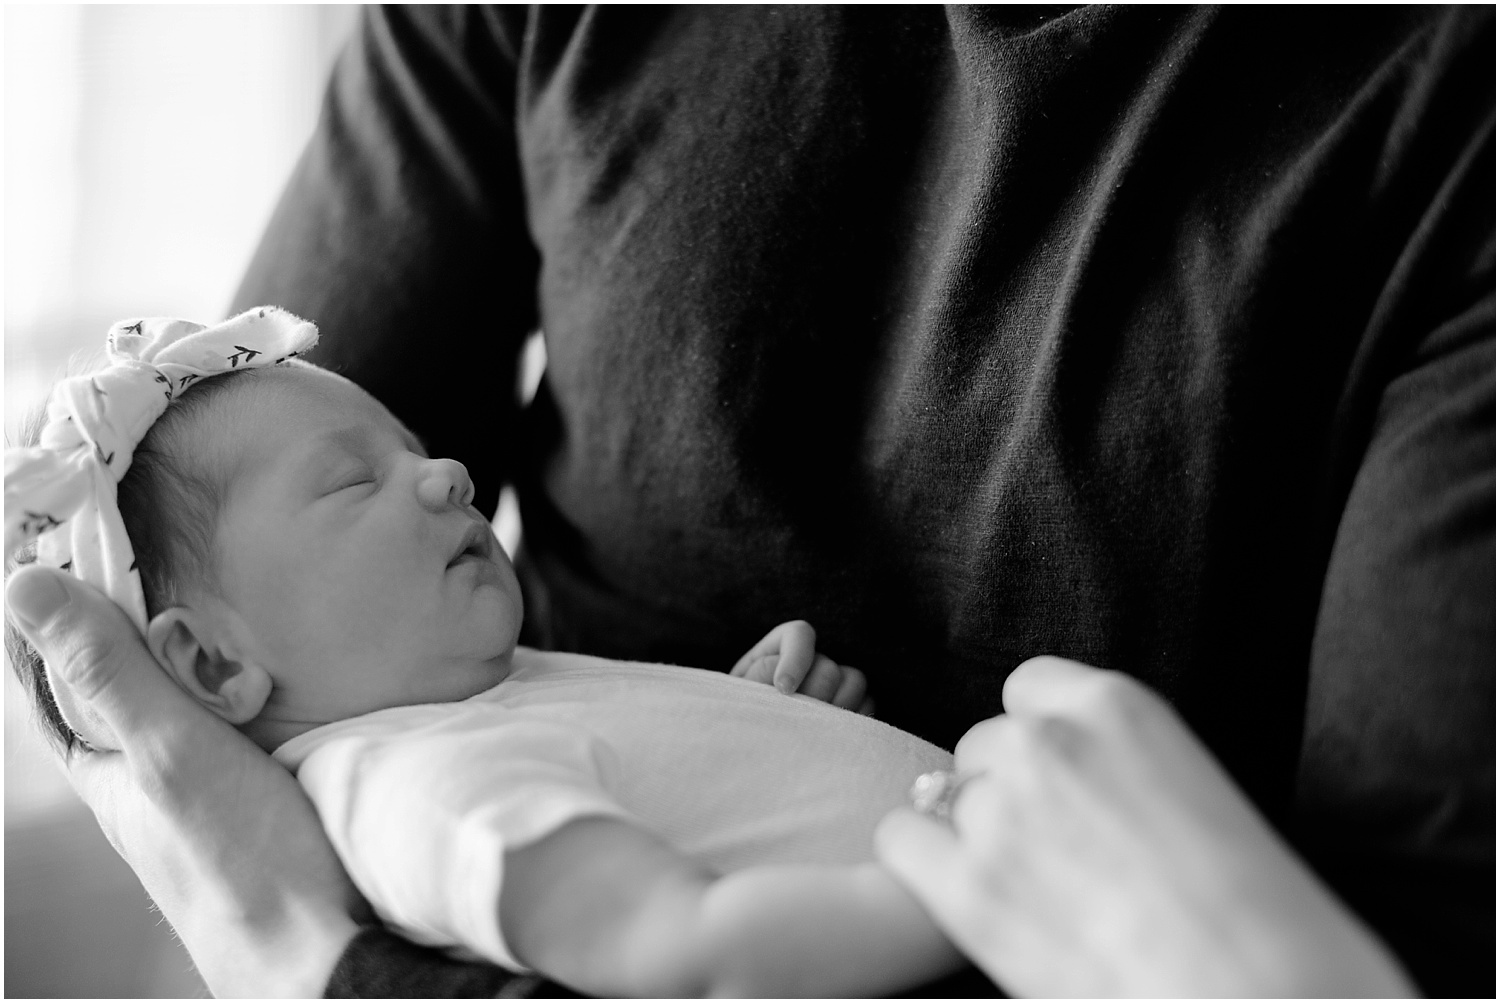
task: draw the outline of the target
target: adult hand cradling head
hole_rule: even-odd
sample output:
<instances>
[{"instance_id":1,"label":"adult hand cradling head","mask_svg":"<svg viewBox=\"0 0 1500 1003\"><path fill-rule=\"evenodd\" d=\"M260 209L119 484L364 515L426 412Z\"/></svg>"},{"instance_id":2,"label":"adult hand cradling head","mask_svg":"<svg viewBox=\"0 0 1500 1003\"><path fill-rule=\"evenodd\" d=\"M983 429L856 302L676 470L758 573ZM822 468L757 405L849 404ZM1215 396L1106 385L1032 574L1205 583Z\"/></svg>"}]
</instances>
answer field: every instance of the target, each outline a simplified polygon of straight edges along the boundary
<instances>
[{"instance_id":1,"label":"adult hand cradling head","mask_svg":"<svg viewBox=\"0 0 1500 1003\"><path fill-rule=\"evenodd\" d=\"M121 608L92 587L52 568L30 567L17 571L6 586L6 603L13 620L49 665L119 738L120 751L77 751L63 761L70 783L94 811L112 845L130 865L189 950L202 976L217 995L318 996L365 908L330 847L312 806L292 776L234 728L202 707L164 673Z\"/></svg>"}]
</instances>

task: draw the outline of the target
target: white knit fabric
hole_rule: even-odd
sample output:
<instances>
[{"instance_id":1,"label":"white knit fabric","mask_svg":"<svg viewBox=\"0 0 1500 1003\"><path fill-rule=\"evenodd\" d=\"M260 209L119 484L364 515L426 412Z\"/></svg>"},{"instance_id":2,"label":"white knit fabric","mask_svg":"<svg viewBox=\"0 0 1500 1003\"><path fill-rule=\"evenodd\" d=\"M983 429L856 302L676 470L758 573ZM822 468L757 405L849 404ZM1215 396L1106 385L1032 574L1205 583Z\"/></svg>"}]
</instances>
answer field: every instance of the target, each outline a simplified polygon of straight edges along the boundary
<instances>
[{"instance_id":1,"label":"white knit fabric","mask_svg":"<svg viewBox=\"0 0 1500 1003\"><path fill-rule=\"evenodd\" d=\"M96 586L122 607L144 634L147 613L133 552L117 507L116 485L130 467L136 445L176 396L200 379L226 372L275 364L308 351L318 340L315 326L277 307L259 307L211 327L175 318L144 318L119 321L109 330L106 368L92 374L63 380L53 390L38 447L6 449L4 482L5 558L36 539L38 563L63 569ZM67 724L97 748L118 748L113 731L49 668L48 681Z\"/></svg>"},{"instance_id":2,"label":"white knit fabric","mask_svg":"<svg viewBox=\"0 0 1500 1003\"><path fill-rule=\"evenodd\" d=\"M345 867L384 921L419 943L460 949L523 972L506 944L498 922L505 852L535 842L575 818L603 815L627 818L720 874L766 863L847 864L873 860L873 829L885 812L904 803L916 776L953 766L949 753L878 721L723 673L517 648L510 677L495 688L463 702L395 708L319 728L279 747L275 757L298 772Z\"/></svg>"}]
</instances>

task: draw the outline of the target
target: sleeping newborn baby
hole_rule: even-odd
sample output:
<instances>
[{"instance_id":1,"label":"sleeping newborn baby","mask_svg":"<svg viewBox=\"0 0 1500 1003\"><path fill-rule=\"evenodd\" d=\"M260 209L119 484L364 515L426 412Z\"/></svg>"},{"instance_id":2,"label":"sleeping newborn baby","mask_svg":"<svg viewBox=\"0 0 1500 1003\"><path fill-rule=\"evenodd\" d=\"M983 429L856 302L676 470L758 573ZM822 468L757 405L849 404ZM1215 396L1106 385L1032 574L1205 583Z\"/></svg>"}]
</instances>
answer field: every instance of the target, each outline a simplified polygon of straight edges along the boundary
<instances>
[{"instance_id":1,"label":"sleeping newborn baby","mask_svg":"<svg viewBox=\"0 0 1500 1003\"><path fill-rule=\"evenodd\" d=\"M138 621L154 656L181 686L295 770L351 876L385 922L413 940L545 975L589 994L605 996L883 995L926 983L964 964L914 900L873 861L873 828L923 774L952 767L948 753L850 709L861 701L861 677L814 653L810 627L799 622L777 626L730 674L518 648L522 598L511 565L472 501L473 487L460 462L428 456L420 441L376 400L341 376L294 359L317 339L313 326L272 307L210 327L157 319L115 325L107 370L58 385L39 447L6 452L6 556L36 538L38 558L98 583ZM113 736L57 679L49 680L64 719L87 741L110 746ZM841 707L791 693L813 672Z\"/></svg>"}]
</instances>

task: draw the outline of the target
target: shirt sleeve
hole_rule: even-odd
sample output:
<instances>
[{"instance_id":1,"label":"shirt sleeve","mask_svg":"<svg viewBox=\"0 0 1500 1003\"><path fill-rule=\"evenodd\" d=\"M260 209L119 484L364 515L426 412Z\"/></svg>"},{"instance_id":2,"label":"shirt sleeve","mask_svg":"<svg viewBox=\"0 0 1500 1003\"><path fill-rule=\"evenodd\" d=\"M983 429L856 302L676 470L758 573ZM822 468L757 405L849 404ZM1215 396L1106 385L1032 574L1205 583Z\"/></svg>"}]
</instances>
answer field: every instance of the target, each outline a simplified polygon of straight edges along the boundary
<instances>
[{"instance_id":1,"label":"shirt sleeve","mask_svg":"<svg viewBox=\"0 0 1500 1003\"><path fill-rule=\"evenodd\" d=\"M437 949L415 945L376 925L361 929L342 952L324 992L325 998L578 998L578 993L535 975L516 975L487 962L456 961Z\"/></svg>"},{"instance_id":2,"label":"shirt sleeve","mask_svg":"<svg viewBox=\"0 0 1500 1003\"><path fill-rule=\"evenodd\" d=\"M1298 781L1298 820L1304 850L1323 876L1393 947L1426 993L1438 996L1493 996L1495 966L1495 687L1495 470L1494 121L1492 112L1442 189L1403 259L1409 306L1390 318L1412 332L1406 353L1389 361L1390 376L1374 406L1372 434L1343 512L1324 586L1312 651L1304 742Z\"/></svg>"},{"instance_id":3,"label":"shirt sleeve","mask_svg":"<svg viewBox=\"0 0 1500 1003\"><path fill-rule=\"evenodd\" d=\"M417 944L462 946L473 954L519 972L529 971L508 951L499 922L505 852L521 848L581 817L627 815L604 789L609 754L590 734L551 722L516 719L497 725L489 715L474 715L468 720L397 736L353 734L330 739L305 759L297 775L316 805L330 839L356 885L386 923Z\"/></svg>"},{"instance_id":4,"label":"shirt sleeve","mask_svg":"<svg viewBox=\"0 0 1500 1003\"><path fill-rule=\"evenodd\" d=\"M536 286L539 261L526 224L515 131L515 61L524 31L526 9L467 6L367 6L334 69L315 132L294 170L235 297L235 305L279 304L319 325L321 338L309 359L345 375L372 393L424 439L431 453L465 462L476 484L476 506L491 513L506 475L519 411L514 392L519 348L537 323Z\"/></svg>"}]
</instances>

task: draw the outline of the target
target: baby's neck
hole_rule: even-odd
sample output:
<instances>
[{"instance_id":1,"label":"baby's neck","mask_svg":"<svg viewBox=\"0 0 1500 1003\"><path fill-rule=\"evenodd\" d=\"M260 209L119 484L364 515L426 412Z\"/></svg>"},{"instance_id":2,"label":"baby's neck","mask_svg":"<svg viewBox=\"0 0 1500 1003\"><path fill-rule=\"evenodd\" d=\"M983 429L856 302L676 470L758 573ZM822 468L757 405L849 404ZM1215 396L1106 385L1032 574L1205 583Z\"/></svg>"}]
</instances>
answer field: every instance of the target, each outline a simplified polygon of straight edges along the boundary
<instances>
[{"instance_id":1,"label":"baby's neck","mask_svg":"<svg viewBox=\"0 0 1500 1003\"><path fill-rule=\"evenodd\" d=\"M271 753L279 746L305 733L323 725L318 722L305 722L270 720L263 718L258 718L240 726L239 730L265 751Z\"/></svg>"},{"instance_id":2,"label":"baby's neck","mask_svg":"<svg viewBox=\"0 0 1500 1003\"><path fill-rule=\"evenodd\" d=\"M325 717L321 714L309 714L307 706L298 702L277 684L260 714L250 721L238 726L240 731L267 752L273 752L277 747L319 727L391 707L438 703L456 703L484 692L508 678L513 670L514 646L504 654L475 664L483 667L458 687L448 686L437 692L429 692L424 696L372 707L341 716Z\"/></svg>"}]
</instances>

